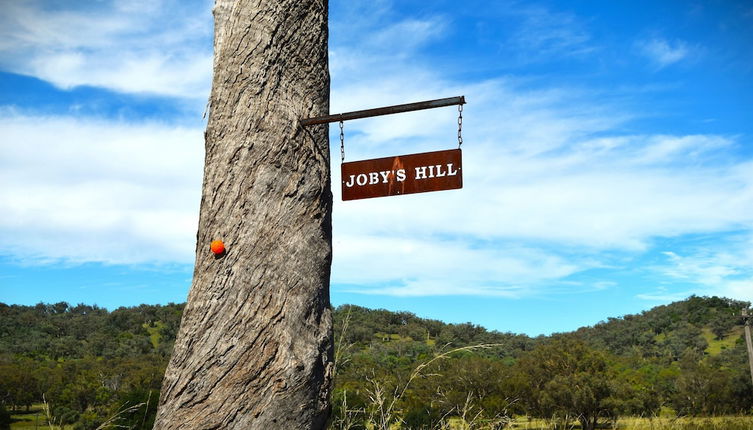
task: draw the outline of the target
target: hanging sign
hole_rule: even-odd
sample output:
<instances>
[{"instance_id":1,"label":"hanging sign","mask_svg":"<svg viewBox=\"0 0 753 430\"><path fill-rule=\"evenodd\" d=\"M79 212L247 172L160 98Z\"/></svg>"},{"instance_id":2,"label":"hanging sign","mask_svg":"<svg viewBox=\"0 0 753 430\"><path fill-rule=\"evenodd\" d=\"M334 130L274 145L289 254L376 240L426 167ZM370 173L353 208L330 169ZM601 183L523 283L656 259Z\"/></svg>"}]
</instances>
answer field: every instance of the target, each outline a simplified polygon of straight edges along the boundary
<instances>
[{"instance_id":1,"label":"hanging sign","mask_svg":"<svg viewBox=\"0 0 753 430\"><path fill-rule=\"evenodd\" d=\"M454 189L462 189L462 170L461 149L448 150L342 163L342 200L352 200Z\"/></svg>"}]
</instances>

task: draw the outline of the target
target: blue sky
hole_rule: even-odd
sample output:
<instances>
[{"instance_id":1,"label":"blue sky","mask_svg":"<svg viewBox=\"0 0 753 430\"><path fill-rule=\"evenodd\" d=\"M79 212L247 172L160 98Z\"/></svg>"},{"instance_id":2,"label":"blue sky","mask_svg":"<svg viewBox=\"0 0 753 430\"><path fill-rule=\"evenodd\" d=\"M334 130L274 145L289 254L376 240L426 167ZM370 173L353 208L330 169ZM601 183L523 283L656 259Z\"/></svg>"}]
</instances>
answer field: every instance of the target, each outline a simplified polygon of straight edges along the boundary
<instances>
[{"instance_id":1,"label":"blue sky","mask_svg":"<svg viewBox=\"0 0 753 430\"><path fill-rule=\"evenodd\" d=\"M332 303L400 310L451 322L472 322L496 330L538 334L569 330L697 294L753 300L753 5L749 1L572 2L567 1L330 1L331 113L461 95L467 98L464 114L464 186L462 190L342 203L335 187ZM0 302L24 304L64 301L109 307L185 301L191 281L203 162L203 116L211 82L212 20L210 1L70 1L0 2ZM348 161L456 147L456 109L443 109L346 122L346 156ZM336 127L332 127L333 184L339 181Z\"/></svg>"}]
</instances>

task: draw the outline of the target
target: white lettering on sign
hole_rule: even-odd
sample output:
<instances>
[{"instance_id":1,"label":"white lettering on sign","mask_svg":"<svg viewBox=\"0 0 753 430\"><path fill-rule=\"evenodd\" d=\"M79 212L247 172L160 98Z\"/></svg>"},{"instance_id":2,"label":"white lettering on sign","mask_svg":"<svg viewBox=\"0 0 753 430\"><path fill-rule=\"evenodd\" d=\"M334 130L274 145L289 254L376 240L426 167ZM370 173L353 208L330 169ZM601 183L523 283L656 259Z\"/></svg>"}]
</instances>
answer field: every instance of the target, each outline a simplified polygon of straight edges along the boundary
<instances>
[{"instance_id":1,"label":"white lettering on sign","mask_svg":"<svg viewBox=\"0 0 753 430\"><path fill-rule=\"evenodd\" d=\"M415 179L417 180L431 178L438 178L448 176L456 176L458 172L458 169L453 169L453 163L448 163L445 170L443 165L435 165L416 167L415 170ZM428 168L428 174L426 173Z\"/></svg>"},{"instance_id":2,"label":"white lettering on sign","mask_svg":"<svg viewBox=\"0 0 753 430\"><path fill-rule=\"evenodd\" d=\"M399 169L397 170L390 170L375 172L363 173L356 175L350 175L345 185L349 188L356 186L374 185L380 183L387 184L393 176L397 182L404 182L407 178L406 169ZM434 165L415 167L414 171L414 179L418 180L430 178L439 178L447 176L456 176L458 171L451 162L445 165Z\"/></svg>"},{"instance_id":3,"label":"white lettering on sign","mask_svg":"<svg viewBox=\"0 0 753 430\"><path fill-rule=\"evenodd\" d=\"M385 184L389 182L391 176L394 176L397 181L400 182L405 181L406 178L405 169L399 169L397 170L392 170L375 172L371 172L367 174L350 175L348 181L345 185L349 188L355 185L359 186L363 186L367 184L372 185L378 184L380 182Z\"/></svg>"}]
</instances>

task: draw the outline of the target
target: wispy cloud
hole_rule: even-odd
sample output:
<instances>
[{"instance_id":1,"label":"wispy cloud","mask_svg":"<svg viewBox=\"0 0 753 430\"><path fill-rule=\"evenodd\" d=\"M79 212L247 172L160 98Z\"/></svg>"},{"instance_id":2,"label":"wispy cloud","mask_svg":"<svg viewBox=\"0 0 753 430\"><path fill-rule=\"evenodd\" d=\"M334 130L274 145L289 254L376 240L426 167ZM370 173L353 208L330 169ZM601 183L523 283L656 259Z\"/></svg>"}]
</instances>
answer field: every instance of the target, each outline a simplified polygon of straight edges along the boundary
<instances>
[{"instance_id":1,"label":"wispy cloud","mask_svg":"<svg viewBox=\"0 0 753 430\"><path fill-rule=\"evenodd\" d=\"M642 300L664 303L669 303L671 302L683 300L692 295L696 293L696 291L686 291L669 293L665 290L654 293L638 294L636 297Z\"/></svg>"},{"instance_id":2,"label":"wispy cloud","mask_svg":"<svg viewBox=\"0 0 753 430\"><path fill-rule=\"evenodd\" d=\"M120 92L154 94L186 98L203 99L207 98L211 74L212 51L211 40L212 26L209 1L200 0L189 4L169 1L141 2L132 5L117 1L101 3L85 9L77 8L75 3L54 7L44 1L12 2L4 5L0 21L0 66L15 73L37 77L65 89L82 85L96 86Z\"/></svg>"},{"instance_id":3,"label":"wispy cloud","mask_svg":"<svg viewBox=\"0 0 753 430\"><path fill-rule=\"evenodd\" d=\"M406 19L390 25L370 35L364 44L376 50L380 50L384 52L389 52L393 55L397 52L409 53L441 35L444 31L446 24L444 20L438 17L424 19Z\"/></svg>"},{"instance_id":4,"label":"wispy cloud","mask_svg":"<svg viewBox=\"0 0 753 430\"><path fill-rule=\"evenodd\" d=\"M540 6L530 6L511 9L521 19L518 28L512 40L522 50L529 56L533 58L537 57L568 56L575 56L593 52L596 48L592 43L590 34L583 23L574 15L563 12L555 12Z\"/></svg>"},{"instance_id":5,"label":"wispy cloud","mask_svg":"<svg viewBox=\"0 0 753 430\"><path fill-rule=\"evenodd\" d=\"M448 295L492 295L510 297L517 297L527 294L527 290L544 283L557 283L561 279L589 266L590 262L586 259L563 258L555 252L519 244L482 243L472 242L467 239L451 239L408 232L383 230L367 234L349 233L336 228L334 251L333 282L344 286L345 290L369 294L384 294L402 296ZM343 223L351 221L340 217L336 222Z\"/></svg>"},{"instance_id":6,"label":"wispy cloud","mask_svg":"<svg viewBox=\"0 0 753 430\"><path fill-rule=\"evenodd\" d=\"M201 130L176 127L156 123L138 124L80 119L69 117L35 117L21 116L5 111L0 124L4 136L0 144L0 180L3 184L0 194L0 252L26 262L175 263L191 263L193 254L195 229L197 224L203 147Z\"/></svg>"},{"instance_id":7,"label":"wispy cloud","mask_svg":"<svg viewBox=\"0 0 753 430\"><path fill-rule=\"evenodd\" d=\"M716 240L715 243L689 249L682 255L672 251L665 251L666 264L654 268L665 276L697 286L697 290L703 293L749 300L753 301L753 235L748 232L741 235L734 235L731 240Z\"/></svg>"},{"instance_id":8,"label":"wispy cloud","mask_svg":"<svg viewBox=\"0 0 753 430\"><path fill-rule=\"evenodd\" d=\"M702 235L692 235L683 243L671 250L667 250L667 243L657 249L666 249L658 253L654 261L644 267L651 284L657 285L655 291L638 294L637 298L647 300L666 302L677 300L693 294L710 296L712 295L753 301L753 233L749 227L727 232ZM668 289L669 285L674 285L673 291ZM677 291L677 285L681 286L681 291Z\"/></svg>"},{"instance_id":9,"label":"wispy cloud","mask_svg":"<svg viewBox=\"0 0 753 430\"><path fill-rule=\"evenodd\" d=\"M649 59L656 67L660 69L693 57L699 49L682 40L677 40L671 41L661 38L655 37L649 39L641 40L636 43L637 48L641 54Z\"/></svg>"},{"instance_id":10,"label":"wispy cloud","mask_svg":"<svg viewBox=\"0 0 753 430\"><path fill-rule=\"evenodd\" d=\"M356 44L330 44L330 72L338 79L334 85L360 85L371 80L397 75L410 76L414 79L424 79L427 71L422 67L419 52L424 45L441 37L448 24L444 18L435 16L421 19L414 18L385 23L368 31L360 27L356 33L345 25L335 25L335 27L343 27L337 39L347 40L352 37L363 42ZM338 104L347 105L347 103L337 102ZM392 88L384 88L389 92Z\"/></svg>"}]
</instances>

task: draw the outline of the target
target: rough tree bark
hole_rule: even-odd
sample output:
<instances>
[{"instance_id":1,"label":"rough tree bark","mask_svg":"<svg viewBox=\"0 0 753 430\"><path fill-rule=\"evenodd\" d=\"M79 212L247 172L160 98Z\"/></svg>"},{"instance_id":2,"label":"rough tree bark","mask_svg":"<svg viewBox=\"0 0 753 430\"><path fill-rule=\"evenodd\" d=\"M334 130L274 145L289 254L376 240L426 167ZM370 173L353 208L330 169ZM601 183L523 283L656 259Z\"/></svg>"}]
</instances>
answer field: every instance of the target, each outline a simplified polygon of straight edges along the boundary
<instances>
[{"instance_id":1,"label":"rough tree bark","mask_svg":"<svg viewBox=\"0 0 753 430\"><path fill-rule=\"evenodd\" d=\"M297 120L329 112L329 79L327 45L327 0L215 0L215 58L210 113L205 138L206 157L193 282L172 357L164 381L154 429L323 429L328 415L331 380L332 337L329 285L331 258L331 199L327 126L300 127ZM217 259L208 251L211 240L223 239L228 253Z\"/></svg>"},{"instance_id":2,"label":"rough tree bark","mask_svg":"<svg viewBox=\"0 0 753 430\"><path fill-rule=\"evenodd\" d=\"M751 326L753 323L753 316L749 315L747 309L743 309L742 314L744 321L744 329L747 349L749 364L751 379L753 382L753 340L751 334Z\"/></svg>"}]
</instances>

